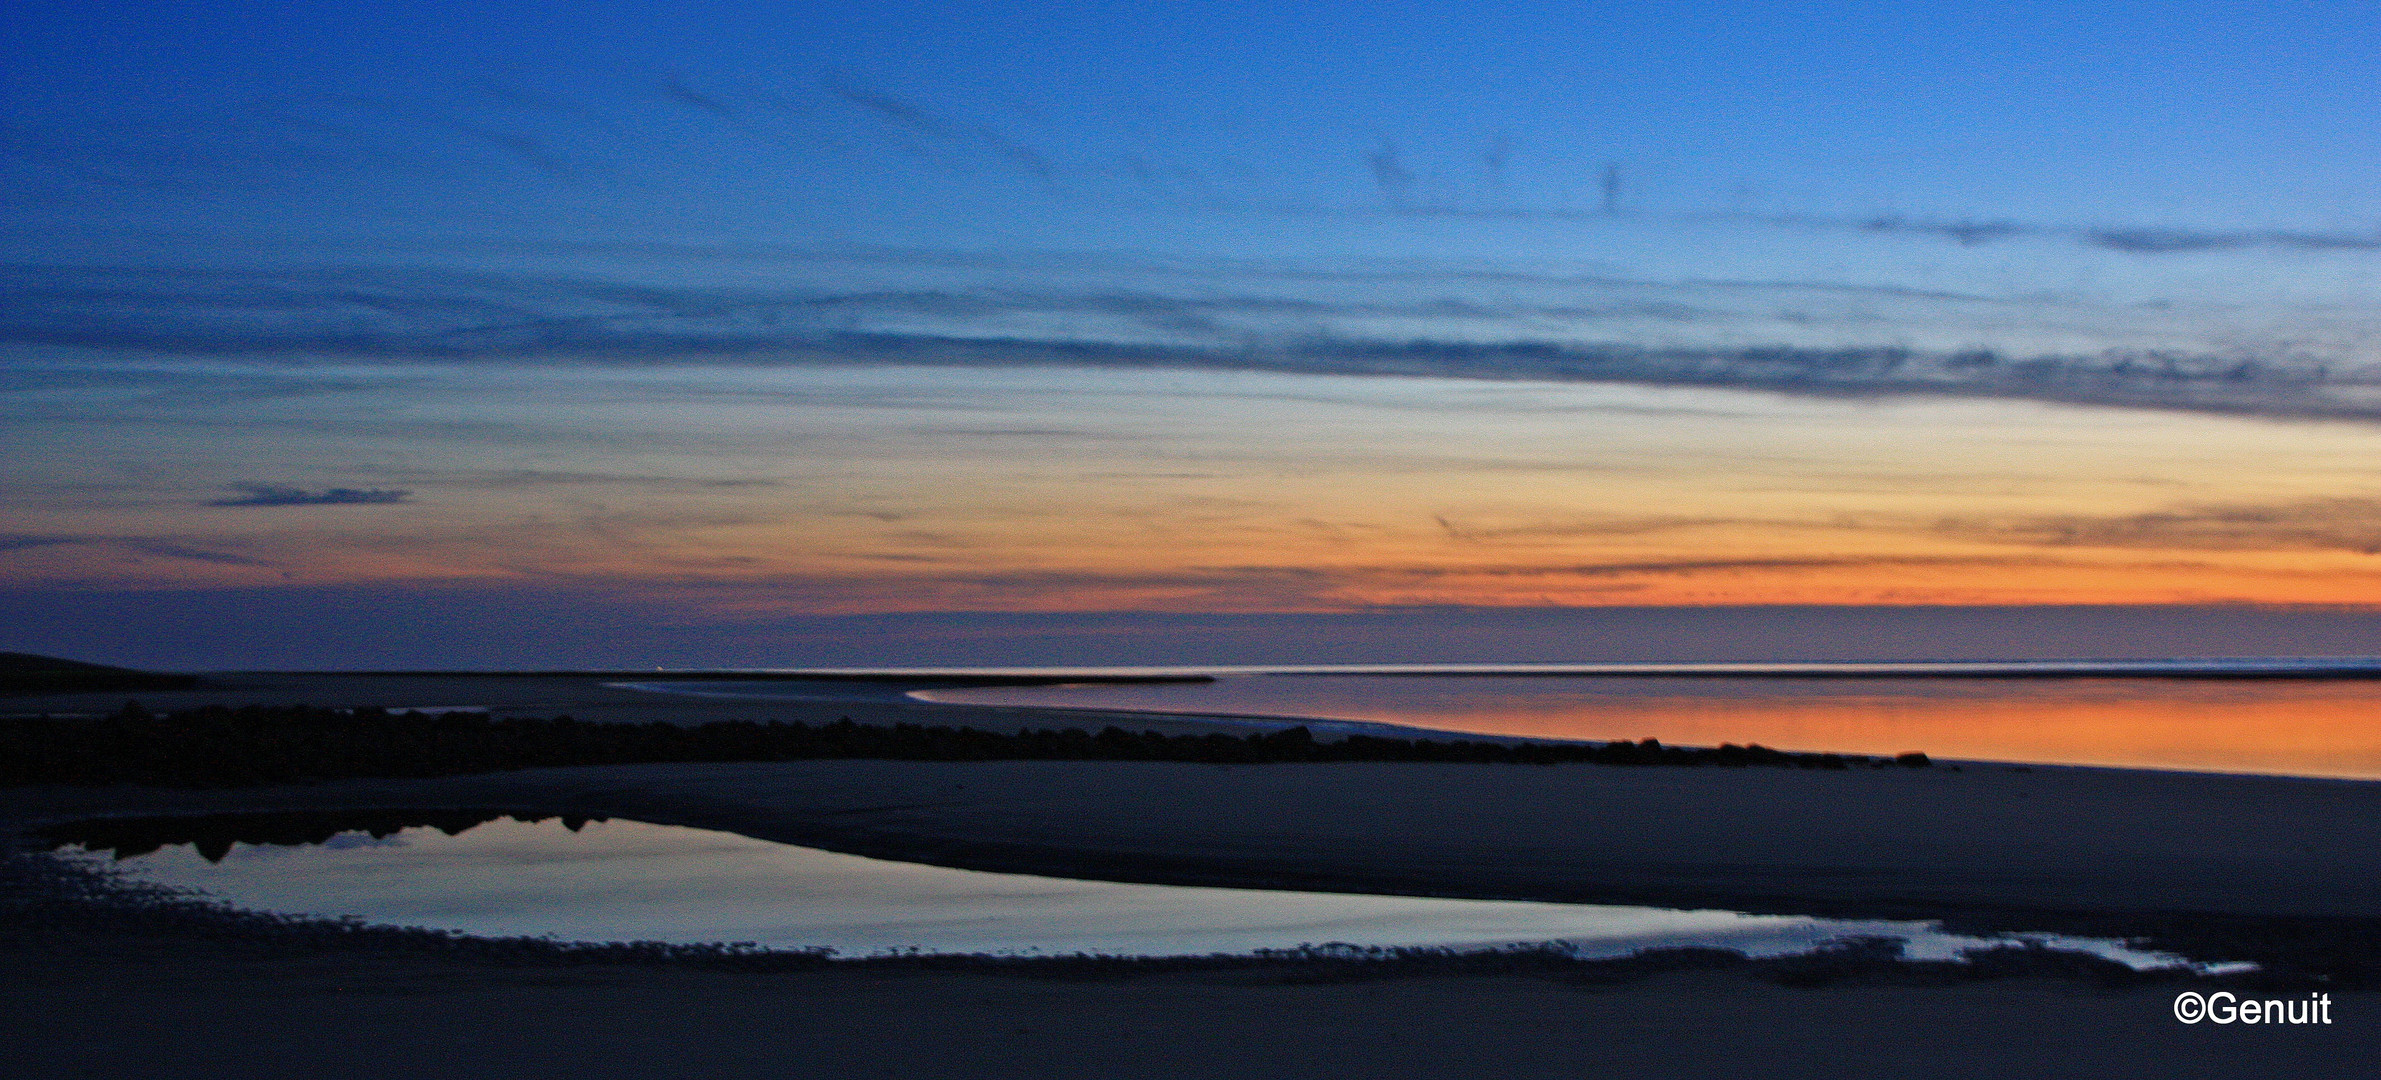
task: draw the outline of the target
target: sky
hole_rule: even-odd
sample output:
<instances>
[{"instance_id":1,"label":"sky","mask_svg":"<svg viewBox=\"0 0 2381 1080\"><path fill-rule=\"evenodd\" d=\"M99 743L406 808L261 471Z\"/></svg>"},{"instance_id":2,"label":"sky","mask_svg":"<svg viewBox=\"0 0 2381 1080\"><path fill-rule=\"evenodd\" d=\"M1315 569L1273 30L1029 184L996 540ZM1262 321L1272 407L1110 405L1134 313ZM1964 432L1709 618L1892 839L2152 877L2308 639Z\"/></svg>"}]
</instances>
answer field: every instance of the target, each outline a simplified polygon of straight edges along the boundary
<instances>
[{"instance_id":1,"label":"sky","mask_svg":"<svg viewBox=\"0 0 2381 1080\"><path fill-rule=\"evenodd\" d=\"M0 48L0 570L0 647L170 666L1198 662L1616 658L1660 647L1734 658L2157 651L2372 653L2381 569L2381 132L2369 5L1851 4L656 4L278 3L19 5Z\"/></svg>"}]
</instances>

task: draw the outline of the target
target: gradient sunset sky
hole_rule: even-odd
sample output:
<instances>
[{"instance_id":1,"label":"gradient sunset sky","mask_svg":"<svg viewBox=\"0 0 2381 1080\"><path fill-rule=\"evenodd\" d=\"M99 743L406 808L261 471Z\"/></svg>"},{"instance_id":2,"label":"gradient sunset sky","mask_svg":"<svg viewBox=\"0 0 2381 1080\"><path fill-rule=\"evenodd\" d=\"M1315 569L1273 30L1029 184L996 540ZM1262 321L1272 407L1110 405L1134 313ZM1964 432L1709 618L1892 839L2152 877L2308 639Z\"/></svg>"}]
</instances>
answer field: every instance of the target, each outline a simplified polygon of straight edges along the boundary
<instances>
[{"instance_id":1,"label":"gradient sunset sky","mask_svg":"<svg viewBox=\"0 0 2381 1080\"><path fill-rule=\"evenodd\" d=\"M12 10L4 41L0 229L0 648L179 666L1217 662L2065 653L2376 652L2381 567L2381 68L2371 5L1557 4L620 4L81 4Z\"/></svg>"}]
</instances>

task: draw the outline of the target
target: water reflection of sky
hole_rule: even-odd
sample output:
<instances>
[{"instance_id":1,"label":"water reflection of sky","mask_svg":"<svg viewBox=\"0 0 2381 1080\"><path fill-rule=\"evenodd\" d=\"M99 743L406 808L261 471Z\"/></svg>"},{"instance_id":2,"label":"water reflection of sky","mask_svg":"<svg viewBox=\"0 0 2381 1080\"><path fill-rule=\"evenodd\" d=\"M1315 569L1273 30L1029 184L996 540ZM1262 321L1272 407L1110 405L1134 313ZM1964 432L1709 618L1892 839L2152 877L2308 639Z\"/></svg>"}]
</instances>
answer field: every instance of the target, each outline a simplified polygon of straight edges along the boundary
<instances>
[{"instance_id":1,"label":"water reflection of sky","mask_svg":"<svg viewBox=\"0 0 2381 1080\"><path fill-rule=\"evenodd\" d=\"M563 940L727 941L865 954L915 947L928 952L1189 955L1328 944L1472 946L1565 940L1587 956L1624 955L1644 948L1693 945L1736 949L1755 956L1800 952L1850 936L1902 937L1912 957L1947 958L1988 941L1940 932L1921 922L1746 915L1722 911L1144 885L977 872L862 858L712 831L625 821L596 821L574 831L560 822L500 819L450 835L431 827L411 827L383 840L299 846L236 844L219 863L180 843L115 864L143 880L204 891L241 907L281 912L357 916L376 923L453 929L484 936L549 936ZM2034 939L2101 952L2135 964L2157 964L2159 956L2034 934Z\"/></svg>"},{"instance_id":2,"label":"water reflection of sky","mask_svg":"<svg viewBox=\"0 0 2381 1080\"><path fill-rule=\"evenodd\" d=\"M982 688L920 691L915 696L947 704L1030 705L1336 718L1401 724L1447 731L1591 740L1656 738L1678 744L1758 743L1781 749L1889 754L1917 750L1942 758L2381 778L2381 683L2362 681L2091 679L1950 679L1904 680L1248 676L1213 683Z\"/></svg>"}]
</instances>

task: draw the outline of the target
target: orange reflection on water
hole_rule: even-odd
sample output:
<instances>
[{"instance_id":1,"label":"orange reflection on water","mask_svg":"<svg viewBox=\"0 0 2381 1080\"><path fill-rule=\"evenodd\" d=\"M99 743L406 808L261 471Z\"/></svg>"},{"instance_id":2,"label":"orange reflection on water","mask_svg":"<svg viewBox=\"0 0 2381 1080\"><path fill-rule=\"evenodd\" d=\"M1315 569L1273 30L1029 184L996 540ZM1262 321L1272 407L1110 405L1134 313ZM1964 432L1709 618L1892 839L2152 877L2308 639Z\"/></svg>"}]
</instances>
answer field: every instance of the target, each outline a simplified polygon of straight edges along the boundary
<instances>
[{"instance_id":1,"label":"orange reflection on water","mask_svg":"<svg viewBox=\"0 0 2381 1080\"><path fill-rule=\"evenodd\" d=\"M2381 683L2354 681L2208 681L2149 679L2017 680L1774 680L1254 677L1203 685L988 689L932 692L933 700L1353 719L1473 733L1593 740L1656 738L1681 745L1760 744L1780 749L1888 754L1914 750L1945 758L2381 779Z\"/></svg>"}]
</instances>

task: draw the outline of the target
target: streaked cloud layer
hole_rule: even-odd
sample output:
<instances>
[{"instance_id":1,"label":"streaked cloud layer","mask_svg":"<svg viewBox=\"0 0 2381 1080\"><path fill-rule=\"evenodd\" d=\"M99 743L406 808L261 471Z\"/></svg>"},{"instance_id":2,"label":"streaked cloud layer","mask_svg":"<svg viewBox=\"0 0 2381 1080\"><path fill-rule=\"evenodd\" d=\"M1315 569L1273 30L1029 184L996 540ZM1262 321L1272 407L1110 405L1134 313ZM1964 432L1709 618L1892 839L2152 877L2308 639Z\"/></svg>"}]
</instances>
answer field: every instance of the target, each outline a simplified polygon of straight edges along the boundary
<instances>
[{"instance_id":1,"label":"streaked cloud layer","mask_svg":"<svg viewBox=\"0 0 2381 1080\"><path fill-rule=\"evenodd\" d=\"M2369 342L2381 311L2273 309L2262 329L2218 305L2125 305L2067 297L1991 297L1929 289L1796 281L1652 280L1518 270L1342 269L1053 257L972 260L922 253L707 253L674 255L667 268L680 276L738 274L770 283L675 285L611 278L353 268L259 271L33 267L0 269L0 340L36 355L87 352L382 361L699 362L722 358L775 362L1166 367L1749 387L1816 393L1940 393L2308 416L2369 416L2381 411L2381 369Z\"/></svg>"}]
</instances>

